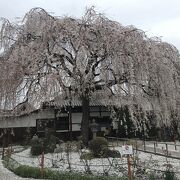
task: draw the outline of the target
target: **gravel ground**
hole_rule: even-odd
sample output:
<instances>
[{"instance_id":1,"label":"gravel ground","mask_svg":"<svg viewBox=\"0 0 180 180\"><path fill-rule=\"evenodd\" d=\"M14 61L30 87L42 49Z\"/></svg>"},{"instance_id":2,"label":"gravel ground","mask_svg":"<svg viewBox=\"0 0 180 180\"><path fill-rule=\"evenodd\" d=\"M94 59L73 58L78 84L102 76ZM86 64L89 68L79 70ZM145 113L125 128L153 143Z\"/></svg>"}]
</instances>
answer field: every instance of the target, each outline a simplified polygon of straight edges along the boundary
<instances>
[{"instance_id":1,"label":"gravel ground","mask_svg":"<svg viewBox=\"0 0 180 180\"><path fill-rule=\"evenodd\" d=\"M2 160L0 160L0 180L34 180L36 179L28 178L22 178L18 176L17 176L13 173L7 169L5 168L4 167L2 163Z\"/></svg>"}]
</instances>

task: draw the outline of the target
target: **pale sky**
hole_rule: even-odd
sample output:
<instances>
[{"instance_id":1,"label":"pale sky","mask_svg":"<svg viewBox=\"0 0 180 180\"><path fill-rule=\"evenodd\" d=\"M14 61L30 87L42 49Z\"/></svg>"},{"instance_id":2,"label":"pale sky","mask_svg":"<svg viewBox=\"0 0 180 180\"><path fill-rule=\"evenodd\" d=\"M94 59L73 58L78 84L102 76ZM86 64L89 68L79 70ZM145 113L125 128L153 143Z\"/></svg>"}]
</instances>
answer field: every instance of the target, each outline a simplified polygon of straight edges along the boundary
<instances>
[{"instance_id":1,"label":"pale sky","mask_svg":"<svg viewBox=\"0 0 180 180\"><path fill-rule=\"evenodd\" d=\"M53 14L59 16L67 15L75 17L81 17L85 11L85 8L94 5L97 11L104 14L111 19L119 22L123 25L133 25L140 29L144 30L149 37L156 36L161 37L163 41L165 41L174 45L180 50L180 0L0 0L0 17L6 18L11 20L9 21L16 21L16 17L21 17L32 8L37 7L43 7L46 11L55 13Z\"/></svg>"}]
</instances>

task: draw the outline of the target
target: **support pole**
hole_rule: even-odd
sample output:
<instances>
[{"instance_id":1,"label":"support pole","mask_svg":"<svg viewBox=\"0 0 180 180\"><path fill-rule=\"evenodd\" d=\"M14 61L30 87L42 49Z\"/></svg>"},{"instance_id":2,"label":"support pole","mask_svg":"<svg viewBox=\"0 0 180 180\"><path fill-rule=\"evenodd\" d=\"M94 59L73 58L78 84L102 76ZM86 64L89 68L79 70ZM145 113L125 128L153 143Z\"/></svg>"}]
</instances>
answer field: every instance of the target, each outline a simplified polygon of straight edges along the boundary
<instances>
[{"instance_id":1,"label":"support pole","mask_svg":"<svg viewBox=\"0 0 180 180\"><path fill-rule=\"evenodd\" d=\"M156 155L156 143L154 141L154 152Z\"/></svg>"},{"instance_id":2,"label":"support pole","mask_svg":"<svg viewBox=\"0 0 180 180\"><path fill-rule=\"evenodd\" d=\"M72 112L71 101L70 99L69 113L69 138L71 142L72 140Z\"/></svg>"},{"instance_id":3,"label":"support pole","mask_svg":"<svg viewBox=\"0 0 180 180\"><path fill-rule=\"evenodd\" d=\"M128 169L128 180L132 180L132 175L131 168L130 155L127 155L127 159Z\"/></svg>"},{"instance_id":4,"label":"support pole","mask_svg":"<svg viewBox=\"0 0 180 180\"><path fill-rule=\"evenodd\" d=\"M176 141L177 140L174 140L175 150L177 150Z\"/></svg>"}]
</instances>

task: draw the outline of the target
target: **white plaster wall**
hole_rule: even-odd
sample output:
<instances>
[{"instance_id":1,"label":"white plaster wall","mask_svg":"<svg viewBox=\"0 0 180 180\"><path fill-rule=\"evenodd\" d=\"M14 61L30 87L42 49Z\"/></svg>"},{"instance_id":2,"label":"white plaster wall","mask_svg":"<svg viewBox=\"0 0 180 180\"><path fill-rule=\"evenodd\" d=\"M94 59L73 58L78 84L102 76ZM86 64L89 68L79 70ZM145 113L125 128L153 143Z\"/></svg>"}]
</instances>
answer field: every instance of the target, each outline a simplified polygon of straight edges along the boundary
<instances>
[{"instance_id":1,"label":"white plaster wall","mask_svg":"<svg viewBox=\"0 0 180 180\"><path fill-rule=\"evenodd\" d=\"M72 131L80 131L81 126L82 114L83 113L72 113Z\"/></svg>"},{"instance_id":2,"label":"white plaster wall","mask_svg":"<svg viewBox=\"0 0 180 180\"><path fill-rule=\"evenodd\" d=\"M35 121L34 116L30 115L31 116L16 117L12 118L4 119L0 121L0 128L8 128L23 127L35 127L36 125L36 119Z\"/></svg>"},{"instance_id":3,"label":"white plaster wall","mask_svg":"<svg viewBox=\"0 0 180 180\"><path fill-rule=\"evenodd\" d=\"M82 113L72 113L72 119L73 123L81 123L82 117Z\"/></svg>"},{"instance_id":4,"label":"white plaster wall","mask_svg":"<svg viewBox=\"0 0 180 180\"><path fill-rule=\"evenodd\" d=\"M54 110L46 109L47 110L42 110L34 112L28 115L17 117L13 117L6 119L1 119L0 122L0 128L7 128L24 127L36 127L36 120L39 119L51 119L55 118ZM72 113L72 130L75 131L80 131L81 126L82 114L83 113ZM92 117L100 116L100 113L98 112L91 112L90 115ZM109 112L103 112L102 111L101 116L108 116L109 114ZM65 116L69 115L66 112Z\"/></svg>"},{"instance_id":5,"label":"white plaster wall","mask_svg":"<svg viewBox=\"0 0 180 180\"><path fill-rule=\"evenodd\" d=\"M110 112L101 112L101 116L103 117L104 116L110 116Z\"/></svg>"},{"instance_id":6,"label":"white plaster wall","mask_svg":"<svg viewBox=\"0 0 180 180\"><path fill-rule=\"evenodd\" d=\"M36 127L36 119L45 119L52 118L56 117L54 115L54 111L52 110L42 110L42 111L30 113L31 114L17 117L12 117L4 119L1 119L0 122L0 128L7 128L24 127Z\"/></svg>"},{"instance_id":7,"label":"white plaster wall","mask_svg":"<svg viewBox=\"0 0 180 180\"><path fill-rule=\"evenodd\" d=\"M72 131L80 131L81 129L81 124L72 124Z\"/></svg>"}]
</instances>

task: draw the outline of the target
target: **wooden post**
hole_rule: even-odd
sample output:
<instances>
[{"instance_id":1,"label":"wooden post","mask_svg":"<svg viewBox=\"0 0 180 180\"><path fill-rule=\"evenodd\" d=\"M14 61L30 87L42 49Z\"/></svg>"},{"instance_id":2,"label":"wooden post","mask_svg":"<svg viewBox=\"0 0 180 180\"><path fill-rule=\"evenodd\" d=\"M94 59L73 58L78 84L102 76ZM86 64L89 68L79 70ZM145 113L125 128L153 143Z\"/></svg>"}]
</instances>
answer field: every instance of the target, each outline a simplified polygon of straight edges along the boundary
<instances>
[{"instance_id":1,"label":"wooden post","mask_svg":"<svg viewBox=\"0 0 180 180\"><path fill-rule=\"evenodd\" d=\"M41 169L40 168L41 173L41 176L43 179L44 175L44 151L42 151L41 158L41 165L40 163Z\"/></svg>"},{"instance_id":2,"label":"wooden post","mask_svg":"<svg viewBox=\"0 0 180 180\"><path fill-rule=\"evenodd\" d=\"M144 151L146 151L146 147L145 138L143 141L144 149Z\"/></svg>"},{"instance_id":3,"label":"wooden post","mask_svg":"<svg viewBox=\"0 0 180 180\"><path fill-rule=\"evenodd\" d=\"M3 148L2 155L2 159L4 159L5 149L4 145L3 143Z\"/></svg>"},{"instance_id":4,"label":"wooden post","mask_svg":"<svg viewBox=\"0 0 180 180\"><path fill-rule=\"evenodd\" d=\"M154 142L154 152L156 155L156 142Z\"/></svg>"},{"instance_id":5,"label":"wooden post","mask_svg":"<svg viewBox=\"0 0 180 180\"><path fill-rule=\"evenodd\" d=\"M137 153L138 147L137 140L136 141L136 155Z\"/></svg>"},{"instance_id":6,"label":"wooden post","mask_svg":"<svg viewBox=\"0 0 180 180\"><path fill-rule=\"evenodd\" d=\"M131 168L130 155L127 155L127 159L128 169L128 180L132 180L132 175Z\"/></svg>"},{"instance_id":7,"label":"wooden post","mask_svg":"<svg viewBox=\"0 0 180 180\"><path fill-rule=\"evenodd\" d=\"M174 142L175 146L175 150L177 150L176 141L176 139Z\"/></svg>"},{"instance_id":8,"label":"wooden post","mask_svg":"<svg viewBox=\"0 0 180 180\"><path fill-rule=\"evenodd\" d=\"M166 142L166 151L168 157L168 144Z\"/></svg>"},{"instance_id":9,"label":"wooden post","mask_svg":"<svg viewBox=\"0 0 180 180\"><path fill-rule=\"evenodd\" d=\"M157 144L158 141L156 139L156 146L158 146L158 142Z\"/></svg>"}]
</instances>

